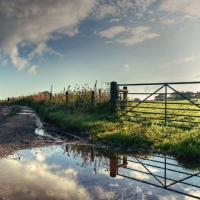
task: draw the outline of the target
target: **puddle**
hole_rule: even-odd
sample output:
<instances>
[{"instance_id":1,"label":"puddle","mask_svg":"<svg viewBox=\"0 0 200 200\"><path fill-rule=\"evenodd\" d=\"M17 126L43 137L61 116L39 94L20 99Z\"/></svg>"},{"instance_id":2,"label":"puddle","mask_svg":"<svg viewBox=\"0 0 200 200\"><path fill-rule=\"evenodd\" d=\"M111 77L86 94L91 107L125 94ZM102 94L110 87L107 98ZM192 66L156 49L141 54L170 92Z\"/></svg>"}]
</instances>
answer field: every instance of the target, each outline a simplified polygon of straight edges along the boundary
<instances>
[{"instance_id":1,"label":"puddle","mask_svg":"<svg viewBox=\"0 0 200 200\"><path fill-rule=\"evenodd\" d=\"M19 112L18 114L31 115L33 113L31 112Z\"/></svg>"},{"instance_id":2,"label":"puddle","mask_svg":"<svg viewBox=\"0 0 200 200\"><path fill-rule=\"evenodd\" d=\"M131 153L127 154L117 154L107 149L93 148L89 146L69 145L55 146L42 148L38 148L30 150L22 150L13 155L7 157L0 160L0 197L17 200L26 199L32 200L35 199L73 199L80 200L85 199L89 200L96 199L159 199L177 199L182 200L200 198L200 165L192 166L189 168L182 167L183 163L177 161L171 157L165 157L161 155L141 155Z\"/></svg>"},{"instance_id":3,"label":"puddle","mask_svg":"<svg viewBox=\"0 0 200 200\"><path fill-rule=\"evenodd\" d=\"M34 111L30 109L25 109L27 110L21 110L21 112L24 112L33 113Z\"/></svg>"},{"instance_id":4,"label":"puddle","mask_svg":"<svg viewBox=\"0 0 200 200\"><path fill-rule=\"evenodd\" d=\"M47 132L45 129L41 128L37 128L35 131L36 134L42 136L52 136L48 133Z\"/></svg>"},{"instance_id":5,"label":"puddle","mask_svg":"<svg viewBox=\"0 0 200 200\"><path fill-rule=\"evenodd\" d=\"M22 110L17 114L27 114L30 115L35 113L31 110Z\"/></svg>"}]
</instances>

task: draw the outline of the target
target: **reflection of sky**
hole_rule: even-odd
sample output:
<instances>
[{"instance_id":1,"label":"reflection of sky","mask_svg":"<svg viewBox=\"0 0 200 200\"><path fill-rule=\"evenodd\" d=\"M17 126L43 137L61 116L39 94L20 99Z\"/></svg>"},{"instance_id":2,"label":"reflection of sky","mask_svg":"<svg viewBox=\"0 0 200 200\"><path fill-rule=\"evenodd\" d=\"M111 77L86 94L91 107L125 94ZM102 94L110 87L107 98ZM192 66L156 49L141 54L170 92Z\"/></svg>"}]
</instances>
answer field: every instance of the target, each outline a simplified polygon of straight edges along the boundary
<instances>
[{"instance_id":1,"label":"reflection of sky","mask_svg":"<svg viewBox=\"0 0 200 200\"><path fill-rule=\"evenodd\" d=\"M58 146L40 149L40 148L18 152L17 154L10 156L6 159L0 160L0 194L7 198L14 199L64 199L145 199L191 199L188 197L153 186L129 179L118 176L115 178L110 178L109 163L109 157L107 157L100 155L94 157L94 163L87 159L87 164L83 163L83 158L81 154L75 153L68 154L68 153ZM117 171L121 174L144 181L156 183L156 179L149 175L122 168ZM193 187L177 184L171 187L171 188L186 192L195 195L199 195L200 190ZM127 168L136 169L141 171L145 171L144 167L138 164L128 161ZM163 170L148 166L147 168L154 174L163 174ZM199 178L194 178L187 181L189 183L199 185L200 181ZM144 163L149 163L153 164L153 161L146 161L139 159ZM176 173L177 179L182 178L182 175ZM135 160L132 157L128 157L128 160ZM152 160L156 158L148 157Z\"/></svg>"}]
</instances>

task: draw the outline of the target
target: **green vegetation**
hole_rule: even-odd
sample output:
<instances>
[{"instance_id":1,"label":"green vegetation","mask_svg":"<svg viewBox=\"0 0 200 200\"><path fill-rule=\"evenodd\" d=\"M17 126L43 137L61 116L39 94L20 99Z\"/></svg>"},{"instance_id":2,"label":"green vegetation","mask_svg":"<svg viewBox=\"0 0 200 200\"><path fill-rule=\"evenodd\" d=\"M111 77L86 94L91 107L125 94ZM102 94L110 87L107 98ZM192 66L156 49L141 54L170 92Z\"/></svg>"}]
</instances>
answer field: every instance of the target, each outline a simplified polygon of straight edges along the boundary
<instances>
[{"instance_id":1,"label":"green vegetation","mask_svg":"<svg viewBox=\"0 0 200 200\"><path fill-rule=\"evenodd\" d=\"M96 83L94 88L89 88L87 84L81 87L77 86L73 89L68 88L68 100L66 103L66 98L65 89L61 92L54 94L52 92L52 87L50 92L44 92L22 98L16 98L6 104L15 105L25 105L30 106L36 109L41 117L47 121L55 124L65 129L72 130L89 137L92 142L98 141L99 140L115 148L130 149L137 151L150 151L172 154L180 158L196 159L200 159L200 136L198 124L195 124L195 129L183 129L167 126L160 126L152 122L153 115L144 115L144 117L139 113L128 113L128 118L133 118L136 116L141 116L142 124L124 121L124 117L119 118L119 113L110 113L109 92L108 84L105 89L101 89L100 93L98 88L97 90ZM169 116L177 119L182 116L176 116L180 111L171 110L170 112L175 114L173 116ZM152 108L147 108L150 111L157 112L157 110ZM92 91L94 91L94 102L92 102ZM172 105L175 108L180 105ZM197 111L194 115L200 115ZM141 110L146 108L136 108ZM129 105L137 104L135 102ZM150 106L144 104L142 106ZM157 105L159 109L160 104ZM199 120L195 118L194 120Z\"/></svg>"},{"instance_id":2,"label":"green vegetation","mask_svg":"<svg viewBox=\"0 0 200 200\"><path fill-rule=\"evenodd\" d=\"M186 127L198 127L200 123L200 107L198 107L194 104L192 104L187 100L168 100L167 102L166 123L169 125L179 126ZM121 112L120 114L126 113L126 116L122 118L124 119L122 120L138 120L143 121L147 119L148 119L149 123L159 123L163 124L165 120L165 105L164 101L156 101L150 100L141 104L129 112L125 113L129 110L134 106L135 106L139 103L135 102L128 103L129 108L123 109L123 101L121 104Z\"/></svg>"}]
</instances>

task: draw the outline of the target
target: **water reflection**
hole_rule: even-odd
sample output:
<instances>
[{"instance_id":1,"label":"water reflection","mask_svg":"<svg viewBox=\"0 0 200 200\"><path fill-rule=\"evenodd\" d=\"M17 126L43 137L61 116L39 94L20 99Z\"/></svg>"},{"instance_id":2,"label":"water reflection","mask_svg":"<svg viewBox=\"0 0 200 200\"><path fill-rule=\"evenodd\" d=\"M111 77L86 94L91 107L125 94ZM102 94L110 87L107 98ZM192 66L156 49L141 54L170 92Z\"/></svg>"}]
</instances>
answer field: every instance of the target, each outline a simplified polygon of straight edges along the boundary
<instances>
[{"instance_id":1,"label":"water reflection","mask_svg":"<svg viewBox=\"0 0 200 200\"><path fill-rule=\"evenodd\" d=\"M174 158L166 157L159 155L118 154L107 149L95 148L89 146L69 145L64 146L57 146L20 151L15 154L1 160L0 161L0 197L5 197L11 199L102 199L188 199L200 198L200 179L198 165L193 169L182 168L178 162Z\"/></svg>"},{"instance_id":2,"label":"water reflection","mask_svg":"<svg viewBox=\"0 0 200 200\"><path fill-rule=\"evenodd\" d=\"M45 129L41 128L37 128L35 131L36 134L42 136L50 136L50 135Z\"/></svg>"}]
</instances>

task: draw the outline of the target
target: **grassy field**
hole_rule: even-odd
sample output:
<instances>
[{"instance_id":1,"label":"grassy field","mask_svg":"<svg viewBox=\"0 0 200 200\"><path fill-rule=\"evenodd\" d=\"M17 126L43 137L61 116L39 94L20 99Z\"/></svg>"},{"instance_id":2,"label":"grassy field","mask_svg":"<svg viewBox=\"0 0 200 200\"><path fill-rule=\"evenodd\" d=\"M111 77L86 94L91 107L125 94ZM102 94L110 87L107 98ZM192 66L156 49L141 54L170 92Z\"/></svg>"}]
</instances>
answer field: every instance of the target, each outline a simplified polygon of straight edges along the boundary
<instances>
[{"instance_id":1,"label":"grassy field","mask_svg":"<svg viewBox=\"0 0 200 200\"><path fill-rule=\"evenodd\" d=\"M187 100L175 100L173 101L167 101L166 110L166 124L170 125L186 127L198 127L200 122L200 108L197 101L197 106L191 103ZM122 119L132 121L136 120L143 121L147 119L148 119L149 122L154 123L159 123L164 124L165 122L165 102L159 101L161 102L155 101L148 101L138 105L135 109L131 109L139 103L135 102L127 103L127 107L123 109L123 102L121 103L122 105L120 110L119 108L119 115L121 115L125 114L124 118Z\"/></svg>"},{"instance_id":2,"label":"grassy field","mask_svg":"<svg viewBox=\"0 0 200 200\"><path fill-rule=\"evenodd\" d=\"M78 86L73 89L68 88L69 94L69 99L66 104L65 90L58 93L53 93L45 92L32 95L21 98L16 98L10 101L7 105L25 105L30 106L36 109L41 117L48 122L53 123L65 129L76 131L89 137L92 143L99 140L115 148L128 149L139 151L152 151L172 154L180 158L195 159L200 159L200 133L199 125L196 123L190 123L194 121L198 122L200 118L196 118L185 116L175 116L184 112L189 115L187 110L169 110L170 118L173 119L185 120L184 124L194 126L196 127L193 129L184 129L167 126L160 126L155 123L152 123L155 115L133 112L128 112L128 118L134 120L136 116L140 118L143 123L136 123L125 121L125 117L119 117L122 112L112 113L110 112L109 93L109 87L102 88L100 94L98 87L90 88L86 85L80 87ZM134 111L151 112L164 112L159 108L163 108L162 102L157 102L153 107L159 106L158 109L152 108L138 108ZM176 104L171 104L172 108L191 109L198 109L191 105L185 105L184 108ZM95 90L94 103L91 103L91 91ZM200 116L199 111L191 111L191 114ZM147 103L145 103L140 106L146 107L153 106ZM157 114L156 117L163 118L162 114ZM129 106L133 106L136 102L134 103L129 103Z\"/></svg>"}]
</instances>

